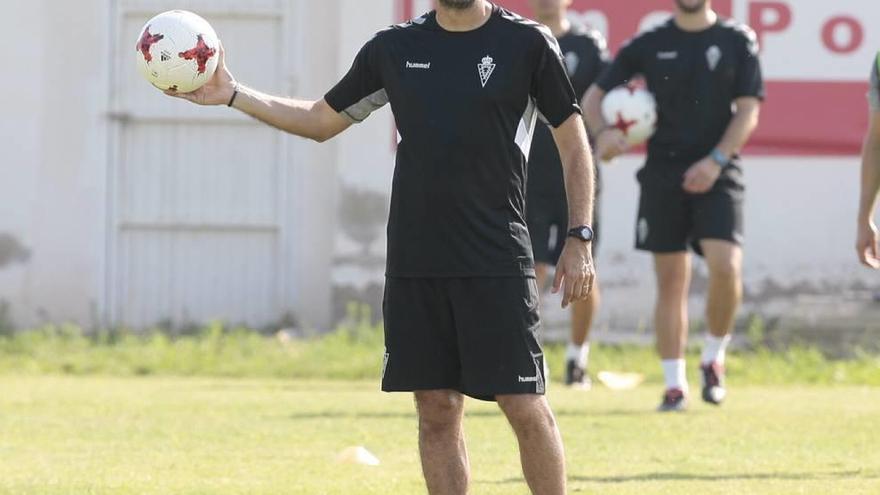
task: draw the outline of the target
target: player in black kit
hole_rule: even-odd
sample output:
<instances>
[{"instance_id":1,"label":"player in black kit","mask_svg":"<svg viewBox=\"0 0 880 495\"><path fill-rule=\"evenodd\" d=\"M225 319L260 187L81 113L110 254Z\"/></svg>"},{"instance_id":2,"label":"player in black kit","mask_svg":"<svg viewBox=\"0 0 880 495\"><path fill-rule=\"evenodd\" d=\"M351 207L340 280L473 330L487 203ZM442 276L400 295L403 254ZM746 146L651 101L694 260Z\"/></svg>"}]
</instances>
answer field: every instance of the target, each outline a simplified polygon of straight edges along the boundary
<instances>
[{"instance_id":1,"label":"player in black kit","mask_svg":"<svg viewBox=\"0 0 880 495\"><path fill-rule=\"evenodd\" d=\"M744 187L738 154L757 125L760 106L764 93L756 36L747 26L719 19L708 0L675 0L677 8L674 18L656 28L635 37L623 47L612 64L586 96L586 120L596 139L597 155L607 159L622 153L626 147L622 133L603 120L600 103L607 92L641 73L658 102L658 128L649 142L647 164L637 175L642 189L636 233L638 249L653 252L658 285L655 326L667 387L660 411L678 411L686 408L688 390L684 357L688 329L687 304L691 264L688 245L704 256L710 273L706 317L709 333L700 363L703 377L702 399L719 405L727 393L724 384L724 357L742 295L741 267Z\"/></svg>"},{"instance_id":2,"label":"player in black kit","mask_svg":"<svg viewBox=\"0 0 880 495\"><path fill-rule=\"evenodd\" d=\"M537 125L529 159L527 206L527 219L536 261L536 271L539 290L544 290L549 272L557 263L567 235L567 204L562 169L558 152L549 128ZM598 31L570 21L566 14L573 0L529 0L536 20L549 27L558 40L575 93L580 100L611 60L605 39ZM588 300L572 303L570 337L566 353L565 384L588 390L591 383L586 369L589 355L589 332L599 305L599 288L596 282ZM598 219L600 186L598 167L595 171L596 183L593 225L594 232L593 253L595 257L599 231Z\"/></svg>"},{"instance_id":3,"label":"player in black kit","mask_svg":"<svg viewBox=\"0 0 880 495\"><path fill-rule=\"evenodd\" d=\"M469 469L462 427L464 394L497 402L517 434L525 479L534 493L564 494L566 485L562 440L544 394L543 353L534 335L540 324L533 257L525 220L526 159L537 120L550 123L562 160L569 201L570 231L557 270L555 289L564 291L563 305L587 298L592 286L591 231L593 167L578 100L567 77L559 46L548 29L483 0L440 0L437 10L409 22L381 31L361 48L348 74L319 101L301 101L267 95L236 83L222 59L216 75L203 89L179 96L200 104L227 104L279 129L321 142L331 138L389 102L401 137L394 174L388 234L387 276L384 306L386 352L384 358L382 390L414 392L419 418L419 442L423 470L430 493L467 493Z\"/></svg>"}]
</instances>

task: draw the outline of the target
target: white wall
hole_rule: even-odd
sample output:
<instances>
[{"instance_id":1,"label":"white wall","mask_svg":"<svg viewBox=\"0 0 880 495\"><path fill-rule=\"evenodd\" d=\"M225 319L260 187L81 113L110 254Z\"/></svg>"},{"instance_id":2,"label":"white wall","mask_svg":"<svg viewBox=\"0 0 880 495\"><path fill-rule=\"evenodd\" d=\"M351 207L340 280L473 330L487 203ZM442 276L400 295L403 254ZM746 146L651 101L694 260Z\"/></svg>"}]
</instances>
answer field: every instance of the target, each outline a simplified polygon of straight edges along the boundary
<instances>
[{"instance_id":1,"label":"white wall","mask_svg":"<svg viewBox=\"0 0 880 495\"><path fill-rule=\"evenodd\" d=\"M17 76L0 79L3 114L1 120L3 157L0 161L2 208L0 231L11 233L32 251L27 263L0 268L0 297L13 305L15 319L26 324L62 319L88 323L98 310L102 274L104 182L104 164L106 160L106 139L107 49L107 10L104 0L86 0L75 2L13 0L4 4L5 12L15 12L14 19L0 33L0 45L3 51L2 67L16 68Z\"/></svg>"}]
</instances>

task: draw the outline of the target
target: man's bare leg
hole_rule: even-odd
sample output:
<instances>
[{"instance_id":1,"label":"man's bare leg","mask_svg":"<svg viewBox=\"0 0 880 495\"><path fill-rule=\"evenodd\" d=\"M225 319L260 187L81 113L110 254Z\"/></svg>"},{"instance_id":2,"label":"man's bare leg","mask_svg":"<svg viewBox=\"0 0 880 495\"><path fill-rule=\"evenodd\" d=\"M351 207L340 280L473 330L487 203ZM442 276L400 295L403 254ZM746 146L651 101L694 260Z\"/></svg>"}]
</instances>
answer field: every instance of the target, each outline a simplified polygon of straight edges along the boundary
<instances>
[{"instance_id":1,"label":"man's bare leg","mask_svg":"<svg viewBox=\"0 0 880 495\"><path fill-rule=\"evenodd\" d=\"M495 398L511 425L517 437L524 476L533 495L562 495L566 493L565 457L562 440L553 414L545 397L541 395L500 395Z\"/></svg>"},{"instance_id":2,"label":"man's bare leg","mask_svg":"<svg viewBox=\"0 0 880 495\"><path fill-rule=\"evenodd\" d=\"M655 254L654 258L657 281L657 301L655 309L655 329L657 337L657 349L661 357L667 390L660 408L661 411L683 410L686 405L684 397L688 391L685 362L684 358L689 324L687 308L687 302L691 273L691 258L688 252Z\"/></svg>"},{"instance_id":3,"label":"man's bare leg","mask_svg":"<svg viewBox=\"0 0 880 495\"><path fill-rule=\"evenodd\" d=\"M585 390L591 389L591 380L587 372L590 348L589 337L594 317L598 310L600 298L598 281L596 281L587 300L572 302L570 329L570 340L567 346L566 355L566 384Z\"/></svg>"},{"instance_id":4,"label":"man's bare leg","mask_svg":"<svg viewBox=\"0 0 880 495\"><path fill-rule=\"evenodd\" d=\"M709 272L709 286L706 311L708 329L711 334L717 337L725 337L732 332L735 322L736 314L740 306L742 298L742 249L737 245L728 241L712 240L702 240L701 244Z\"/></svg>"},{"instance_id":5,"label":"man's bare leg","mask_svg":"<svg viewBox=\"0 0 880 495\"><path fill-rule=\"evenodd\" d=\"M598 311L600 301L599 284L597 280L594 284L592 292L587 300L572 302L570 339L566 353L566 383L570 385L577 383L585 385L589 383L588 377L584 374L587 366L589 353L589 335L595 315ZM542 263L537 263L536 268L537 285L542 294L547 283L552 266ZM574 374L579 376L570 376L572 370L568 369L570 361L578 367Z\"/></svg>"},{"instance_id":6,"label":"man's bare leg","mask_svg":"<svg viewBox=\"0 0 880 495\"><path fill-rule=\"evenodd\" d=\"M594 281L593 289L588 299L582 301L578 301L572 304L571 343L577 346L583 345L589 343L589 335L593 324L594 318L598 311L601 298L600 295L600 286L598 281Z\"/></svg>"},{"instance_id":7,"label":"man's bare leg","mask_svg":"<svg viewBox=\"0 0 880 495\"><path fill-rule=\"evenodd\" d=\"M461 393L451 390L415 391L415 399L419 420L419 447L423 472L430 495L463 495L468 492L469 476L469 465L462 423L463 419L464 399Z\"/></svg>"},{"instance_id":8,"label":"man's bare leg","mask_svg":"<svg viewBox=\"0 0 880 495\"><path fill-rule=\"evenodd\" d=\"M657 336L657 349L662 359L683 359L685 350L688 330L688 323L687 300L690 283L691 264L690 255L685 252L665 254L655 254L654 258L657 281L657 301L655 309L655 328Z\"/></svg>"},{"instance_id":9,"label":"man's bare leg","mask_svg":"<svg viewBox=\"0 0 880 495\"><path fill-rule=\"evenodd\" d=\"M702 399L708 403L719 405L726 398L725 375L725 367L726 349L730 341L735 322L736 314L742 301L742 249L736 244L721 240L702 240L701 244L709 272L709 288L706 309L706 318L709 332L706 338L701 359L702 383Z\"/></svg>"}]
</instances>

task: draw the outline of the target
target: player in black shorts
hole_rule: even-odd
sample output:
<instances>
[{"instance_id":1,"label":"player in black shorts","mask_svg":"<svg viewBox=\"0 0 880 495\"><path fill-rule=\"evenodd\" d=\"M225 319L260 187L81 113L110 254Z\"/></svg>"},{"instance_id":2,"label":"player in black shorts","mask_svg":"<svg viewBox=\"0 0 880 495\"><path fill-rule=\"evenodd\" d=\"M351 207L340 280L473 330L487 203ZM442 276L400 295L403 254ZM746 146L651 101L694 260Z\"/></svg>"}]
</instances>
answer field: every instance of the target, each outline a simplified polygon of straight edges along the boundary
<instances>
[{"instance_id":1,"label":"player in black shorts","mask_svg":"<svg viewBox=\"0 0 880 495\"><path fill-rule=\"evenodd\" d=\"M856 248L860 261L866 266L875 270L880 269L880 250L878 250L878 231L873 219L880 191L880 54L878 54L872 64L868 97L870 105L870 121L863 150L861 182L861 196L857 221L857 241Z\"/></svg>"},{"instance_id":2,"label":"player in black shorts","mask_svg":"<svg viewBox=\"0 0 880 495\"><path fill-rule=\"evenodd\" d=\"M567 204L562 169L558 152L549 128L539 124L536 129L529 160L527 207L527 220L535 256L538 287L542 292L546 285L548 274L557 263L566 239L568 226ZM567 18L567 9L571 6L572 0L529 0L536 20L549 27L558 40L575 93L580 100L609 63L610 59L605 38L597 31L572 22ZM595 283L589 299L572 303L570 338L566 353L565 384L587 389L591 382L586 370L589 356L589 332L599 304L598 283ZM593 226L595 236L593 243L593 254L595 258L599 229L598 220L600 184L598 167L595 171L596 183Z\"/></svg>"},{"instance_id":3,"label":"player in black shorts","mask_svg":"<svg viewBox=\"0 0 880 495\"><path fill-rule=\"evenodd\" d=\"M638 249L653 252L658 284L655 324L667 387L660 411L685 410L688 391L684 358L688 329L687 304L691 266L688 245L705 258L710 273L706 317L709 332L700 363L703 377L702 397L708 403L719 404L727 394L724 385L724 357L742 295L741 267L744 187L738 154L757 125L760 106L764 93L756 36L747 26L719 19L708 0L675 0L677 8L674 18L654 29L636 36L621 51L587 96L587 122L596 137L597 155L607 159L622 153L626 147L622 132L607 125L601 115L601 101L606 93L641 73L658 104L658 127L648 146L647 164L638 174L641 196L636 233Z\"/></svg>"},{"instance_id":4,"label":"player in black shorts","mask_svg":"<svg viewBox=\"0 0 880 495\"><path fill-rule=\"evenodd\" d=\"M566 481L561 437L544 394L543 353L534 335L540 326L533 257L525 220L526 159L536 123L540 117L553 126L565 173L572 230L557 268L556 290L564 290L563 304L587 298L592 286L591 231L593 167L577 98L568 79L557 43L548 29L483 0L440 0L437 10L409 22L378 32L359 52L349 73L319 101L301 101L267 95L238 84L222 62L215 77L204 88L182 97L201 104L227 104L287 132L319 141L330 139L389 102L402 139L397 150L388 233L387 276L384 305L386 352L384 356L382 390L414 392L419 416L419 446L429 493L467 493L469 470L462 429L463 394L497 401L518 436L525 479L534 493L564 494Z\"/></svg>"}]
</instances>

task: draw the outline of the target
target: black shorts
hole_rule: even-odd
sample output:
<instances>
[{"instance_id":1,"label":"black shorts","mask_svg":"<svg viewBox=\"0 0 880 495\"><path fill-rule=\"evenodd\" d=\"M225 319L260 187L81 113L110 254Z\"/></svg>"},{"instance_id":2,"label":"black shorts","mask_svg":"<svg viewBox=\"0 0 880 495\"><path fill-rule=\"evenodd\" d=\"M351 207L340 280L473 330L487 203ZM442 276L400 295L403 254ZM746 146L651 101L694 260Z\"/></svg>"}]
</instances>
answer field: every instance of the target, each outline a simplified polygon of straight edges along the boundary
<instances>
[{"instance_id":1,"label":"black shorts","mask_svg":"<svg viewBox=\"0 0 880 495\"><path fill-rule=\"evenodd\" d=\"M690 245L697 254L702 254L700 240L711 239L728 241L740 245L743 240L743 212L744 190L741 167L734 165L728 167L710 191L704 194L693 194L685 192L681 186L683 180L681 174L670 174L656 166L649 165L638 172L638 178L641 185L641 194L636 232L636 248L655 253L670 253L686 251Z\"/></svg>"},{"instance_id":2,"label":"black shorts","mask_svg":"<svg viewBox=\"0 0 880 495\"><path fill-rule=\"evenodd\" d=\"M534 194L529 196L529 202L527 206L527 222L532 244L535 262L550 265L557 265L567 238L568 226L568 205L564 195L552 196ZM593 258L596 258L598 248L600 225L600 194L598 188L595 196L592 226L595 235L592 245Z\"/></svg>"},{"instance_id":3,"label":"black shorts","mask_svg":"<svg viewBox=\"0 0 880 495\"><path fill-rule=\"evenodd\" d=\"M481 400L493 400L497 394L545 394L543 352L535 335L540 326L537 285L534 278L405 278L387 277L385 290L384 309L386 350L382 374L382 390L388 392L452 389Z\"/></svg>"}]
</instances>

